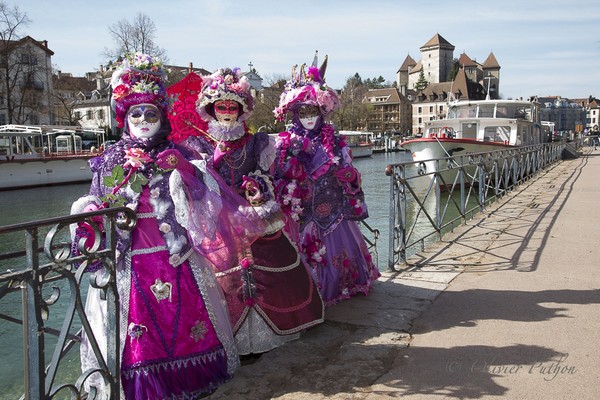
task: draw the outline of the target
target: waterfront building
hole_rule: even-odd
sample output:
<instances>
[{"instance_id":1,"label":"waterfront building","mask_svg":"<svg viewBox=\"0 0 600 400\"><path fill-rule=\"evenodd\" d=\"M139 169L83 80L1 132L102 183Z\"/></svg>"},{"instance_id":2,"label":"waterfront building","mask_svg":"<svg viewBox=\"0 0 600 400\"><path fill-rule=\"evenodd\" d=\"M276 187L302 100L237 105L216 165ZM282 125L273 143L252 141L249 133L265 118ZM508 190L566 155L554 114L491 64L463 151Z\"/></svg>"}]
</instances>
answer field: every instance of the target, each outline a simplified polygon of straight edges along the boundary
<instances>
[{"instance_id":1,"label":"waterfront building","mask_svg":"<svg viewBox=\"0 0 600 400\"><path fill-rule=\"evenodd\" d=\"M582 132L587 121L586 109L580 104L576 102L560 96L555 96L539 97L535 96L532 100L541 104L540 115L542 121L548 121L553 122L555 126L555 130L564 134L578 132Z\"/></svg>"},{"instance_id":2,"label":"waterfront building","mask_svg":"<svg viewBox=\"0 0 600 400\"><path fill-rule=\"evenodd\" d=\"M2 59L0 66L0 125L13 124L23 125L27 124L38 125L42 124L46 125L51 124L51 95L53 91L52 80L52 69L51 56L55 53L49 49L47 40L39 41L29 36L16 40L0 40L0 55Z\"/></svg>"},{"instance_id":3,"label":"waterfront building","mask_svg":"<svg viewBox=\"0 0 600 400\"><path fill-rule=\"evenodd\" d=\"M384 134L393 135L397 133L406 133L410 131L412 106L411 100L400 92L396 87L391 88L371 89L367 91L364 96L362 102L368 105L368 110L366 122L366 131L372 132L378 135Z\"/></svg>"},{"instance_id":4,"label":"waterfront building","mask_svg":"<svg viewBox=\"0 0 600 400\"><path fill-rule=\"evenodd\" d=\"M599 100L592 96L587 97L589 98L577 99L572 99L572 101L582 106L586 111L586 119L584 129L588 132L590 132L597 135L600 130L600 100Z\"/></svg>"}]
</instances>

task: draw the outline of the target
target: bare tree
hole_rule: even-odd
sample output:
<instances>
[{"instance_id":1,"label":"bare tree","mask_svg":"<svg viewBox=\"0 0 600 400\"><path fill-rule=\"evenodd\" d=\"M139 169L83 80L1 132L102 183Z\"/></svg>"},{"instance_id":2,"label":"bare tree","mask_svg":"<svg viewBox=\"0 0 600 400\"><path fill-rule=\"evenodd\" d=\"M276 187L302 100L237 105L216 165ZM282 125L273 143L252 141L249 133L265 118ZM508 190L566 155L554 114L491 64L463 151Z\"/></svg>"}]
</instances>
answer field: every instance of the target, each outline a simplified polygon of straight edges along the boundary
<instances>
[{"instance_id":1,"label":"bare tree","mask_svg":"<svg viewBox=\"0 0 600 400\"><path fill-rule=\"evenodd\" d=\"M362 101L364 96L368 89L357 72L355 75L348 78L341 92L340 99L341 107L334 116L334 121L337 128L341 130L358 130L364 126L367 112L367 107Z\"/></svg>"},{"instance_id":2,"label":"bare tree","mask_svg":"<svg viewBox=\"0 0 600 400\"><path fill-rule=\"evenodd\" d=\"M140 52L148 54L161 59L165 63L167 62L165 49L158 46L155 41L156 35L156 26L150 17L142 13L137 13L132 22L123 19L108 27L110 33L115 43L115 47L111 49L105 48L102 55L107 57L108 61L113 61L126 54L136 52Z\"/></svg>"},{"instance_id":3,"label":"bare tree","mask_svg":"<svg viewBox=\"0 0 600 400\"><path fill-rule=\"evenodd\" d=\"M276 133L284 130L285 126L283 122L276 121L273 112L279 103L279 98L283 90L286 80L283 76L275 74L271 76L267 76L265 80L266 84L255 96L254 111L247 123L251 131L263 131L271 133Z\"/></svg>"},{"instance_id":4,"label":"bare tree","mask_svg":"<svg viewBox=\"0 0 600 400\"><path fill-rule=\"evenodd\" d=\"M47 83L47 72L46 54L48 50L45 42L37 42L29 37L21 38L20 29L28 25L31 21L26 13L21 11L17 6L11 6L4 1L0 1L0 95L3 100L0 104L0 110L6 110L8 124L29 122L38 123L39 113L47 110L48 105L43 99L43 94L48 92Z\"/></svg>"}]
</instances>

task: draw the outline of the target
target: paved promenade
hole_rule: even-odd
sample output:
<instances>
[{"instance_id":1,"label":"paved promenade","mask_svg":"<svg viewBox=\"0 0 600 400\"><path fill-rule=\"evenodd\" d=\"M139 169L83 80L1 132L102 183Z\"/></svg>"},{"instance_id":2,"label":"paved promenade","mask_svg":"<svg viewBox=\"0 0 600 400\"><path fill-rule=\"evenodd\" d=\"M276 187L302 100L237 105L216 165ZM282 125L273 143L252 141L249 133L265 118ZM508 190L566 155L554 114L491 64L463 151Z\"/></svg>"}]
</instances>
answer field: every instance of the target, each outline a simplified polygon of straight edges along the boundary
<instances>
[{"instance_id":1,"label":"paved promenade","mask_svg":"<svg viewBox=\"0 0 600 400\"><path fill-rule=\"evenodd\" d=\"M562 162L542 172L533 180L526 183L430 249L411 258L404 272L384 274L368 297L357 297L328 309L325 323L303 334L300 339L265 354L253 364L244 365L231 381L219 388L209 399L334 399L375 400L399 397L406 399L600 399L600 228L600 150L584 149L583 157Z\"/></svg>"}]
</instances>

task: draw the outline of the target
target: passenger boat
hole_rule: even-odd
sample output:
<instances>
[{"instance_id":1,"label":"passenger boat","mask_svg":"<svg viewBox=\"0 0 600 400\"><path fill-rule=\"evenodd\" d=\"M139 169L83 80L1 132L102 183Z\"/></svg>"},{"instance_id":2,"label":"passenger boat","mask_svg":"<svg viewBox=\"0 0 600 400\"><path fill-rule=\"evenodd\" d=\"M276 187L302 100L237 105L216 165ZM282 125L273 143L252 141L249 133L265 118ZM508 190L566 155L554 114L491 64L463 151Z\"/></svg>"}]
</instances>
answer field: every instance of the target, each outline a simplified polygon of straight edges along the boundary
<instances>
[{"instance_id":1,"label":"passenger boat","mask_svg":"<svg viewBox=\"0 0 600 400\"><path fill-rule=\"evenodd\" d=\"M369 157L372 156L374 143L373 142L373 132L353 131L339 131L340 136L342 136L350 148L351 149L353 158Z\"/></svg>"},{"instance_id":2,"label":"passenger boat","mask_svg":"<svg viewBox=\"0 0 600 400\"><path fill-rule=\"evenodd\" d=\"M87 161L95 155L91 151L82 149L82 139L81 135L85 133L95 135L99 143L103 143L100 138L104 131L100 129L85 129L78 127L66 127L6 125L0 127L0 190L13 189L82 182L90 181L92 177Z\"/></svg>"},{"instance_id":3,"label":"passenger boat","mask_svg":"<svg viewBox=\"0 0 600 400\"><path fill-rule=\"evenodd\" d=\"M434 120L426 122L423 137L401 142L401 147L411 153L414 161L422 161L427 172L434 172L436 163L433 159L446 159L451 157L538 144L548 142L548 135L543 131L540 119L540 107L538 103L520 100L487 100L472 100L454 101L448 104L448 110L446 119ZM452 183L451 174L455 175L455 171L449 171L444 180L448 185Z\"/></svg>"}]
</instances>

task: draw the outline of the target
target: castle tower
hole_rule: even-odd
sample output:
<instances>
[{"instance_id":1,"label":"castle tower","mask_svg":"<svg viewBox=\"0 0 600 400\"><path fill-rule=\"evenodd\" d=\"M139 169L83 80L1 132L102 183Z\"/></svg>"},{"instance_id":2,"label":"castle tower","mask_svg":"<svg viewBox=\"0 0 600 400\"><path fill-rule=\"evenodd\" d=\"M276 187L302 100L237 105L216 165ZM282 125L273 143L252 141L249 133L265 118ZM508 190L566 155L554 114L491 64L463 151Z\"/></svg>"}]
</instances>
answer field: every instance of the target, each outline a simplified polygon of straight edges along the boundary
<instances>
[{"instance_id":1,"label":"castle tower","mask_svg":"<svg viewBox=\"0 0 600 400\"><path fill-rule=\"evenodd\" d=\"M499 85L500 75L500 66L493 53L491 52L490 54L483 64L483 78L481 84L487 91L489 86L489 95L491 99L498 99L500 95Z\"/></svg>"},{"instance_id":2,"label":"castle tower","mask_svg":"<svg viewBox=\"0 0 600 400\"><path fill-rule=\"evenodd\" d=\"M409 86L409 75L411 71L415 66L417 64L415 60L408 54L407 56L402 64L396 74L396 83L398 88L403 95L405 95L407 90Z\"/></svg>"},{"instance_id":3,"label":"castle tower","mask_svg":"<svg viewBox=\"0 0 600 400\"><path fill-rule=\"evenodd\" d=\"M453 51L456 48L440 35L436 34L425 44L420 49L422 66L425 78L430 83L438 83L447 81L448 72L451 70L453 62Z\"/></svg>"}]
</instances>

